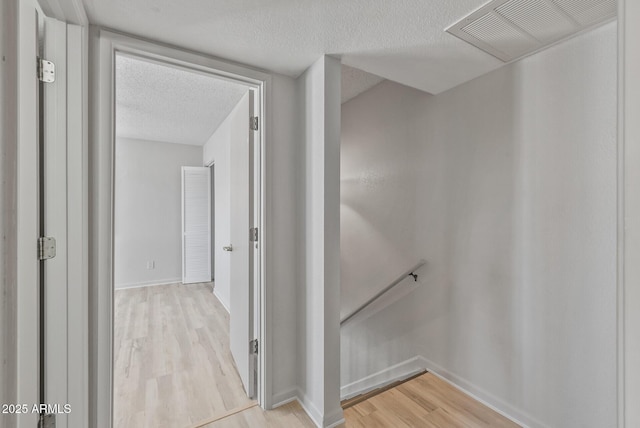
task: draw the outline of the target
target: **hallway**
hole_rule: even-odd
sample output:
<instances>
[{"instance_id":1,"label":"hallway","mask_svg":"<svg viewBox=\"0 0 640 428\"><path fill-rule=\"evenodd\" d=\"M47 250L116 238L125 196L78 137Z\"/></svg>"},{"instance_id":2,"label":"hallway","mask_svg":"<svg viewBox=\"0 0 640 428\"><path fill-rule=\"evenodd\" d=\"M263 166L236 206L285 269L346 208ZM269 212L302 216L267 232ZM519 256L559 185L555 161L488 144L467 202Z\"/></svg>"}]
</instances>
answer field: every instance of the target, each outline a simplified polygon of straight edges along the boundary
<instances>
[{"instance_id":1,"label":"hallway","mask_svg":"<svg viewBox=\"0 0 640 428\"><path fill-rule=\"evenodd\" d=\"M120 290L115 291L114 372L114 428L191 428L280 427L311 428L315 426L297 400L266 412L246 396L229 351L229 315L211 291L212 282L190 285L173 284ZM431 373L424 373L399 384L344 401L343 406L346 423L341 428L402 427L452 428L457 427L491 427L512 428L518 426Z\"/></svg>"},{"instance_id":2,"label":"hallway","mask_svg":"<svg viewBox=\"0 0 640 428\"><path fill-rule=\"evenodd\" d=\"M345 424L340 425L341 428L405 428L409 427L432 428L515 428L519 426L431 373L424 373L391 387L343 401ZM256 404L223 417L216 421L202 426L202 428L249 428L253 427L270 428L311 428L315 427L298 402L294 401L270 411L263 411Z\"/></svg>"},{"instance_id":3,"label":"hallway","mask_svg":"<svg viewBox=\"0 0 640 428\"><path fill-rule=\"evenodd\" d=\"M117 290L115 294L114 357L114 427L119 428L172 428L189 426L239 407L248 405L253 402L246 396L229 350L229 315L212 292L212 282L186 285L175 284Z\"/></svg>"}]
</instances>

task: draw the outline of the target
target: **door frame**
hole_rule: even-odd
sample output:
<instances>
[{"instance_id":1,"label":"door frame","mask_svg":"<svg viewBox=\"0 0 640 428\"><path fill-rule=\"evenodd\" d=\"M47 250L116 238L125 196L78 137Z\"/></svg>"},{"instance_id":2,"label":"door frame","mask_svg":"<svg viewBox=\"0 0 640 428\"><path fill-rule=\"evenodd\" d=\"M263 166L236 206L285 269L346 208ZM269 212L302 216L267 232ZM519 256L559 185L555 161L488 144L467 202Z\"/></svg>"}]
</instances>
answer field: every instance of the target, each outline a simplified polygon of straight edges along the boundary
<instances>
[{"instance_id":1,"label":"door frame","mask_svg":"<svg viewBox=\"0 0 640 428\"><path fill-rule=\"evenodd\" d=\"M258 107L261 125L259 132L260 143L256 145L259 169L257 190L259 206L256 224L259 228L260 249L257 256L259 268L255 275L258 293L255 299L260 325L257 335L261 348L258 357L258 376L257 401L264 408L271 407L271 340L266 291L265 250L269 233L266 215L266 163L270 117L267 106L270 98L271 76L264 72L179 48L146 40L100 27L90 27L90 122L89 173L90 199L89 261L90 365L90 379L92 396L90 400L90 426L111 427L113 422L113 238L115 124L115 53L141 57L146 60L214 76L223 79L241 83L255 90L259 97Z\"/></svg>"},{"instance_id":2,"label":"door frame","mask_svg":"<svg viewBox=\"0 0 640 428\"><path fill-rule=\"evenodd\" d=\"M618 427L637 427L640 423L640 408L637 404L640 397L640 369L638 365L640 354L640 268L638 262L640 255L640 141L640 124L637 119L640 109L640 83L637 78L640 67L640 52L638 40L640 28L635 24L640 16L640 6L636 0L618 0L618 152L617 161L618 183L617 189L618 203L618 221L617 230L618 246L617 293L618 291L617 335Z\"/></svg>"},{"instance_id":3,"label":"door frame","mask_svg":"<svg viewBox=\"0 0 640 428\"><path fill-rule=\"evenodd\" d=\"M215 174L215 160L204 166L209 167L210 175L210 205L209 203L210 216L209 221L210 219L210 263L211 281L215 283Z\"/></svg>"},{"instance_id":4,"label":"door frame","mask_svg":"<svg viewBox=\"0 0 640 428\"><path fill-rule=\"evenodd\" d=\"M39 130L40 126L38 110L39 106L36 60L38 41L36 14L42 12L35 1L17 1L17 21L17 95L18 103L17 119L16 214L16 284L20 284L16 289L16 378L16 403L37 403L40 398L40 310L40 265L35 252L37 240L39 236ZM17 428L37 426L38 414L27 413L14 416Z\"/></svg>"},{"instance_id":5,"label":"door frame","mask_svg":"<svg viewBox=\"0 0 640 428\"><path fill-rule=\"evenodd\" d=\"M83 26L74 24L44 8L41 0L17 1L18 79L17 91L18 103L16 230L17 245L16 348L17 403L32 405L39 403L43 393L47 402L70 403L73 413L56 418L59 426L88 425L88 331L86 258L87 248L86 174L87 135L86 120L88 77L87 32ZM55 183L50 182L55 191L44 195L53 206L58 215L55 219L48 215L44 219L47 232L59 241L58 258L50 260L58 266L47 274L46 291L58 301L47 304L43 318L38 308L43 303L39 279L41 268L35 249L40 232L40 192L44 192L39 182L43 178L49 180L52 173L56 176ZM44 56L56 63L56 81L41 90L48 94L39 100L36 67L36 13L47 19ZM46 150L56 154L58 160L43 158L49 165L48 171L42 178L39 169L40 157L39 142L40 134L46 139ZM35 426L38 415L30 412L17 416L16 421L18 428ZM41 339L45 341L52 357L40 363L43 353ZM41 120L38 116L39 102L45 115ZM49 327L43 332L41 320ZM60 312L52 311L54 305Z\"/></svg>"}]
</instances>

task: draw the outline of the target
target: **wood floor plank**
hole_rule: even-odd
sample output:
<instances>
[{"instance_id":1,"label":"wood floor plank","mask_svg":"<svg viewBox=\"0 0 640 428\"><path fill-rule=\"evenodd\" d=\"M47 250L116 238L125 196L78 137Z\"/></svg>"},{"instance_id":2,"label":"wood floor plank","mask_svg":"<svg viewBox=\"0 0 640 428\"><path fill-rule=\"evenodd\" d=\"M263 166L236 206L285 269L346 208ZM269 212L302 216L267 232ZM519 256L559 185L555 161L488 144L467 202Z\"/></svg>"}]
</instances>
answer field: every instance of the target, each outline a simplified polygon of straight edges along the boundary
<instances>
[{"instance_id":1,"label":"wood floor plank","mask_svg":"<svg viewBox=\"0 0 640 428\"><path fill-rule=\"evenodd\" d=\"M226 412L207 419L204 419L194 424L192 428L201 428L211 424L214 422L224 419L247 410L248 409L256 406L259 404L256 402L252 402L246 405Z\"/></svg>"},{"instance_id":2,"label":"wood floor plank","mask_svg":"<svg viewBox=\"0 0 640 428\"><path fill-rule=\"evenodd\" d=\"M258 427L263 428L315 428L314 424L298 403L294 401L279 407L273 410L265 411L256 406L239 413L204 426L201 428L254 428Z\"/></svg>"},{"instance_id":3,"label":"wood floor plank","mask_svg":"<svg viewBox=\"0 0 640 428\"><path fill-rule=\"evenodd\" d=\"M414 384L416 385L406 385L404 390L412 390L414 394L413 398L417 396L415 394L420 394L422 399L424 399L430 402L435 406L434 411L438 409L448 409L451 413L455 414L457 419L466 424L476 427L485 427L486 425L485 421L472 412L470 412L465 408L465 404L460 402L465 400L457 396L449 397L439 391L431 389L422 385Z\"/></svg>"},{"instance_id":4,"label":"wood floor plank","mask_svg":"<svg viewBox=\"0 0 640 428\"><path fill-rule=\"evenodd\" d=\"M429 413L425 418L425 421L429 423L433 426L439 428L472 428L474 425L469 425L465 422L459 419L456 419L445 410L441 408L439 408Z\"/></svg>"},{"instance_id":5,"label":"wood floor plank","mask_svg":"<svg viewBox=\"0 0 640 428\"><path fill-rule=\"evenodd\" d=\"M405 398L407 397L396 389L392 389L385 393L384 397L381 397L381 401L385 404L381 405L386 411L397 413L399 418L409 425L414 426L419 422L425 420L430 411L428 408L423 407L412 400Z\"/></svg>"},{"instance_id":6,"label":"wood floor plank","mask_svg":"<svg viewBox=\"0 0 640 428\"><path fill-rule=\"evenodd\" d=\"M341 401L341 406L344 410L361 402L365 401L369 398L382 393L382 392L386 391L420 376L426 372L426 370L421 371L405 379L400 380L389 384L380 388L378 388L360 395L355 396L351 398Z\"/></svg>"},{"instance_id":7,"label":"wood floor plank","mask_svg":"<svg viewBox=\"0 0 640 428\"><path fill-rule=\"evenodd\" d=\"M520 426L470 397L448 383L431 373L426 373L378 394L345 410L346 428L375 427L401 427L405 426L435 428L514 428Z\"/></svg>"},{"instance_id":8,"label":"wood floor plank","mask_svg":"<svg viewBox=\"0 0 640 428\"><path fill-rule=\"evenodd\" d=\"M234 364L229 347L229 315L212 292L212 283L183 285L176 284L121 290L116 290L114 304L114 428L178 428L186 426L253 402L246 395Z\"/></svg>"},{"instance_id":9,"label":"wood floor plank","mask_svg":"<svg viewBox=\"0 0 640 428\"><path fill-rule=\"evenodd\" d=\"M435 380L434 382L429 382L422 379L416 381L405 385L406 389L412 389L433 403L439 408L447 409L449 413L454 414L457 419L473 427L484 427L489 426L485 416L485 409L490 411L490 409L467 396L440 379L432 375ZM489 413L488 419L492 418L492 413Z\"/></svg>"},{"instance_id":10,"label":"wood floor plank","mask_svg":"<svg viewBox=\"0 0 640 428\"><path fill-rule=\"evenodd\" d=\"M315 427L298 402L292 402L273 410L264 411L246 396L229 350L229 315L211 291L212 284L172 285L115 291L114 315L114 428L181 428L199 426L206 428L298 428ZM396 428L413 427L436 428L516 428L516 424L431 373L426 373L380 391L364 400L352 400L344 411L346 428Z\"/></svg>"}]
</instances>

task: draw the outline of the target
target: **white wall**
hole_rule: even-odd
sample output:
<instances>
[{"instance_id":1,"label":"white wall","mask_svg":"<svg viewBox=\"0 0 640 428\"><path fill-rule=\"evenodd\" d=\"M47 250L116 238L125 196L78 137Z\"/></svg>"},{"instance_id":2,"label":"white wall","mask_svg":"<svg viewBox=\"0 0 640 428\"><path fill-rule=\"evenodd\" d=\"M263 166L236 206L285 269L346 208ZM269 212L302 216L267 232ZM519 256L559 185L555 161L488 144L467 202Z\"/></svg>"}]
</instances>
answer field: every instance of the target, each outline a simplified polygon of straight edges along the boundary
<instances>
[{"instance_id":1,"label":"white wall","mask_svg":"<svg viewBox=\"0 0 640 428\"><path fill-rule=\"evenodd\" d=\"M300 120L303 145L298 164L303 168L297 191L305 198L299 202L301 214L298 226L300 237L298 251L305 258L300 265L299 278L304 287L299 290L298 353L300 399L318 426L329 426L342 419L339 392L339 309L340 259L339 225L340 105L340 62L332 58L324 57L314 63L298 80Z\"/></svg>"},{"instance_id":2,"label":"white wall","mask_svg":"<svg viewBox=\"0 0 640 428\"><path fill-rule=\"evenodd\" d=\"M616 421L616 23L612 23L434 97L387 81L342 106L342 182L341 239L343 315L422 257L427 260L417 286L408 280L394 292L391 305L370 310L342 329L341 376L343 391L367 383L363 379L401 363L408 370L420 364L436 371L529 426L570 427L613 427Z\"/></svg>"},{"instance_id":3,"label":"white wall","mask_svg":"<svg viewBox=\"0 0 640 428\"><path fill-rule=\"evenodd\" d=\"M230 186L230 145L246 142L248 138L248 127L249 97L247 92L205 144L203 148L203 165L209 165L215 162L214 181L216 201L214 209L215 220L214 241L214 246L216 265L216 276L214 292L223 305L229 310L230 306L230 253L223 251L222 247L230 245L230 197L232 190Z\"/></svg>"},{"instance_id":4,"label":"white wall","mask_svg":"<svg viewBox=\"0 0 640 428\"><path fill-rule=\"evenodd\" d=\"M271 391L267 391L267 407L298 397L322 425L342 416L339 406L339 390L338 283L338 221L339 116L339 65L332 59L328 65L317 63L314 84L307 73L297 80L276 74L272 75L271 82L268 129L268 145L266 157L266 205L268 232L266 236L266 267L267 287L271 292L266 302L272 338L271 351L273 364L270 373ZM228 168L229 144L234 129L247 127L246 108L238 106L223 123L203 148L203 165L215 161L216 223L216 252L228 242L228 203L229 193ZM306 298L308 289L317 291L318 277L309 277L303 267L308 262L324 271L327 264L327 277L333 276L329 286L323 291L330 305L314 315L306 312L307 305L313 308L314 301ZM307 204L327 204L320 212L333 212L334 217L327 216L327 223L333 232L333 239L318 238L311 243L307 234ZM223 252L220 256L216 255L216 292L223 303L228 302L229 290L219 288L228 269L228 254ZM327 357L315 356L324 346L322 337L313 334L313 343L307 343L307 323L310 318L317 326L327 321L331 328L319 327L327 331L328 338ZM318 174L314 185L327 186L333 189L333 197L323 201L322 193L307 193L307 174ZM324 245L329 251L328 257L310 258ZM324 161L323 145L317 145L324 134L330 143L325 149L328 162ZM307 157L305 147L319 150L320 158ZM313 107L319 121L311 120L311 112L305 107ZM314 400L309 400L310 382L314 385ZM333 106L330 113L325 120L325 105ZM322 233L323 224L315 222L315 230ZM328 377L317 375L330 366ZM299 126L302 113L307 117L305 123ZM331 165L324 173L326 163ZM320 301L325 302L324 294Z\"/></svg>"},{"instance_id":5,"label":"white wall","mask_svg":"<svg viewBox=\"0 0 640 428\"><path fill-rule=\"evenodd\" d=\"M640 197L640 132L640 84L638 77L640 70L640 27L636 24L640 18L640 3L633 0L619 0L618 9L620 17L619 40L619 89L620 93L619 114L620 123L619 134L619 163L621 171L619 185L619 266L619 270L621 326L619 339L620 363L620 380L619 389L621 399L620 426L631 427L640 426L640 367L638 363L640 359L640 266Z\"/></svg>"},{"instance_id":6,"label":"white wall","mask_svg":"<svg viewBox=\"0 0 640 428\"><path fill-rule=\"evenodd\" d=\"M266 160L266 208L269 233L265 236L266 242L266 270L267 286L271 291L266 300L268 320L271 329L273 366L271 367L272 397L271 404L276 404L297 396L297 326L299 311L297 304L297 294L302 284L296 276L297 267L303 260L297 249L297 237L296 220L300 215L297 203L300 197L296 192L296 186L299 181L298 152L300 147L298 131L297 91L296 82L293 78L273 74L271 82L270 119L269 136Z\"/></svg>"},{"instance_id":7,"label":"white wall","mask_svg":"<svg viewBox=\"0 0 640 428\"><path fill-rule=\"evenodd\" d=\"M16 268L17 264L16 255L17 246L16 237L16 198L17 184L16 180L17 148L17 81L17 6L15 1L11 0L0 3L0 160L0 403L13 403L16 398L16 348L17 344L16 331ZM2 414L0 418L1 424L13 425L16 421L12 415Z\"/></svg>"},{"instance_id":8,"label":"white wall","mask_svg":"<svg viewBox=\"0 0 640 428\"><path fill-rule=\"evenodd\" d=\"M173 282L180 282L182 277L181 202L181 166L202 166L202 147L180 144L172 144L121 138L116 138L115 174L114 261L114 283L117 288ZM155 268L147 269L148 261L155 261Z\"/></svg>"},{"instance_id":9,"label":"white wall","mask_svg":"<svg viewBox=\"0 0 640 428\"><path fill-rule=\"evenodd\" d=\"M291 191L300 178L295 160L300 146L297 86L295 79L277 74L269 74L267 96L268 110L263 121L268 139L265 156L266 229L265 234L267 294L264 299L267 309L266 327L270 332L270 339L262 348L267 359L267 383L263 405L268 408L297 397L297 331L298 311L295 303L298 290L302 286L295 274L297 267L304 257L296 252L297 233L294 225L299 214L297 202L300 196ZM109 381L108 370L109 346L108 334L110 298L107 292L111 279L110 197L111 191L109 142L111 130L109 126L112 111L108 106L111 101L109 86L112 68L108 45L114 42L114 36L108 32L94 28L90 35L93 56L90 63L91 85L91 120L94 125L91 129L89 168L90 257L89 262L90 286L90 320L93 325L90 346L90 361L96 375L89 398L91 405L91 421L109 421L108 390ZM254 75L253 71L198 57L193 57L183 52L170 51L166 56L183 57L227 70ZM145 45L139 49L159 49L158 46L127 38L127 44Z\"/></svg>"},{"instance_id":10,"label":"white wall","mask_svg":"<svg viewBox=\"0 0 640 428\"><path fill-rule=\"evenodd\" d=\"M268 144L266 155L266 217L268 232L265 236L266 248L266 273L267 287L270 292L266 300L268 320L272 339L271 348L265 350L273 355L270 376L271 391L267 391L265 406L269 407L296 397L298 392L297 356L297 325L298 319L297 294L302 285L296 276L296 270L303 257L297 250L296 245L298 235L295 227L296 219L300 212L297 203L299 199L296 186L303 171L298 169L297 161L300 148L297 123L298 119L296 81L289 77L273 74L271 78L271 84L267 126ZM228 241L229 231L219 227L228 223L228 172L225 168L228 163L228 134L231 130L231 118L235 116L238 126L247 127L246 115L238 107L222 125L203 148L203 165L215 160L216 190L216 220L218 226L215 231L216 249L220 250ZM218 257L216 268L216 282L223 283L221 266L228 254L223 252L223 257ZM229 290L216 290L222 303L229 301Z\"/></svg>"}]
</instances>

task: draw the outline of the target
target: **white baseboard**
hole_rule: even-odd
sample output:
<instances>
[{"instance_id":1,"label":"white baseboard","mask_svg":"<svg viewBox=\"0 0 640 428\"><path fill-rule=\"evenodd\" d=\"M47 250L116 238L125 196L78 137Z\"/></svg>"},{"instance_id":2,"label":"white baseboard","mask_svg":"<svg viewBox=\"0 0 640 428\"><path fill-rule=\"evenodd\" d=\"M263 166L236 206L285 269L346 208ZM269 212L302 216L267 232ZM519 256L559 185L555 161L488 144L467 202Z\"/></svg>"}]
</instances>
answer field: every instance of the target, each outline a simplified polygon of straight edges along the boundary
<instances>
[{"instance_id":1,"label":"white baseboard","mask_svg":"<svg viewBox=\"0 0 640 428\"><path fill-rule=\"evenodd\" d=\"M305 412L317 427L322 428L333 428L338 426L345 422L344 419L342 409L340 408L333 414L323 418L319 411L300 389L296 388L293 388L273 395L273 409L280 407L293 401L297 401Z\"/></svg>"},{"instance_id":2,"label":"white baseboard","mask_svg":"<svg viewBox=\"0 0 640 428\"><path fill-rule=\"evenodd\" d=\"M317 427L322 428L323 426L323 418L321 413L302 391L299 388L297 391L297 399L300 405Z\"/></svg>"},{"instance_id":3,"label":"white baseboard","mask_svg":"<svg viewBox=\"0 0 640 428\"><path fill-rule=\"evenodd\" d=\"M290 389L279 393L274 394L272 397L272 401L273 403L272 408L274 409L289 403L297 399L298 389L294 387Z\"/></svg>"},{"instance_id":4,"label":"white baseboard","mask_svg":"<svg viewBox=\"0 0 640 428\"><path fill-rule=\"evenodd\" d=\"M396 381L405 379L421 371L426 370L488 407L510 420L524 428L549 428L548 426L475 385L452 373L422 356L417 356L368 376L364 378L341 387L341 394L342 400L356 396L384 386Z\"/></svg>"},{"instance_id":5,"label":"white baseboard","mask_svg":"<svg viewBox=\"0 0 640 428\"><path fill-rule=\"evenodd\" d=\"M115 289L124 289L145 287L152 286L163 285L167 285L172 284L181 283L182 278L171 278L167 279L163 279L150 281L139 282L133 283L117 284L113 284Z\"/></svg>"},{"instance_id":6,"label":"white baseboard","mask_svg":"<svg viewBox=\"0 0 640 428\"><path fill-rule=\"evenodd\" d=\"M345 421L343 411L340 406L334 413L330 414L324 418L324 428L334 428L346 422Z\"/></svg>"},{"instance_id":7,"label":"white baseboard","mask_svg":"<svg viewBox=\"0 0 640 428\"><path fill-rule=\"evenodd\" d=\"M548 426L522 411L505 402L501 399L497 397L457 375L450 372L433 362L421 356L420 357L423 361L428 372L433 374L491 409L524 428L549 428Z\"/></svg>"},{"instance_id":8,"label":"white baseboard","mask_svg":"<svg viewBox=\"0 0 640 428\"><path fill-rule=\"evenodd\" d=\"M215 286L214 285L213 293L214 295L221 304L230 315L230 310L228 305L219 295L216 290Z\"/></svg>"},{"instance_id":9,"label":"white baseboard","mask_svg":"<svg viewBox=\"0 0 640 428\"><path fill-rule=\"evenodd\" d=\"M302 391L298 390L298 395L297 400L303 409L318 428L333 428L345 422L341 408L336 412L324 418L320 412Z\"/></svg>"},{"instance_id":10,"label":"white baseboard","mask_svg":"<svg viewBox=\"0 0 640 428\"><path fill-rule=\"evenodd\" d=\"M426 369L426 360L419 355L410 359L385 369L361 379L341 387L341 400L349 399L355 396L363 394L375 389L382 387L391 383L411 377L417 373Z\"/></svg>"}]
</instances>

